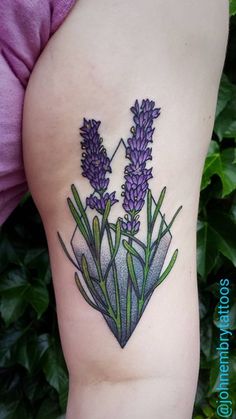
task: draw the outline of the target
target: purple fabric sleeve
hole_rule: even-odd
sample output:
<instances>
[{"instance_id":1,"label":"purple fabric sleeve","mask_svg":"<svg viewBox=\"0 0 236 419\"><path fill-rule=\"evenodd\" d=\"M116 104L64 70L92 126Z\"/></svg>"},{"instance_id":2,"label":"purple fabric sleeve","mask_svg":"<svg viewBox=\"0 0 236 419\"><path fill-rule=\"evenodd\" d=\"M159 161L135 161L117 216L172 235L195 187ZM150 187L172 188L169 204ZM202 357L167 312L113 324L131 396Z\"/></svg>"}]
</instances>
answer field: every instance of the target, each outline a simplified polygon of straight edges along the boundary
<instances>
[{"instance_id":1,"label":"purple fabric sleeve","mask_svg":"<svg viewBox=\"0 0 236 419\"><path fill-rule=\"evenodd\" d=\"M27 190L27 185L24 170L22 156L21 129L23 104L25 91L31 72L38 57L49 39L63 21L76 1L77 0L0 0L0 57L0 224L2 224L8 216L17 205L23 195Z\"/></svg>"}]
</instances>

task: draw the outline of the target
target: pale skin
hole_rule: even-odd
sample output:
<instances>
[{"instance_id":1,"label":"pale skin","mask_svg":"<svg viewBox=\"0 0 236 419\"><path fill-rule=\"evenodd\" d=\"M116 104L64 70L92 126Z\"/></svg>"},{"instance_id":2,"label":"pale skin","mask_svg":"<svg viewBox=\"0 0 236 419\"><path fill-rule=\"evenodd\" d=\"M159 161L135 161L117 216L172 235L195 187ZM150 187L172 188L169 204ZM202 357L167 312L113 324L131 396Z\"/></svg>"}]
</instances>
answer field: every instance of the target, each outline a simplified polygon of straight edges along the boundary
<instances>
[{"instance_id":1,"label":"pale skin","mask_svg":"<svg viewBox=\"0 0 236 419\"><path fill-rule=\"evenodd\" d=\"M24 110L23 139L24 160L29 186L42 218L48 241L62 345L69 372L70 382L66 419L105 419L109 418L152 419L191 419L197 383L199 364L199 330L196 270L196 224L201 174L212 131L218 87L224 61L228 30L228 0L180 0L177 5L173 0L122 1L110 0L79 0L61 27L48 43L33 72L27 91ZM63 252L56 234L58 229L69 242L75 225L65 200L70 194L70 186L73 182L86 196L88 184L81 174L81 155L79 130L84 116L102 120L102 135L108 154L112 154L119 138L129 135L131 116L129 110L135 99L149 97L163 110L157 123L153 151L153 179L149 182L153 193L158 195L163 187L167 185L167 199L163 207L169 218L180 204L184 206L172 229L173 238L170 253L178 247L179 253L175 266L167 278L154 293L142 318L125 348L121 349L99 312L92 309L79 293L74 280L75 269ZM117 175L117 190L121 184Z\"/></svg>"}]
</instances>

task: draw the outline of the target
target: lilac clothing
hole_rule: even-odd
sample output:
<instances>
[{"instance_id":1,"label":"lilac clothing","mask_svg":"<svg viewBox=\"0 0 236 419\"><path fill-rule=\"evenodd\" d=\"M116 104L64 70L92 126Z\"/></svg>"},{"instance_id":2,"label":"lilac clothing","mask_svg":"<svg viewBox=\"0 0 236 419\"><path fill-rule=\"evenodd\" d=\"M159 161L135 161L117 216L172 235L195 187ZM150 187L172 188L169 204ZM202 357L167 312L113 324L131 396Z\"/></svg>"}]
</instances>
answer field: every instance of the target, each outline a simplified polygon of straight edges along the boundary
<instances>
[{"instance_id":1,"label":"lilac clothing","mask_svg":"<svg viewBox=\"0 0 236 419\"><path fill-rule=\"evenodd\" d=\"M47 42L63 21L76 1L77 0L0 0L0 46L1 50L0 59L0 223L1 225L8 216L17 205L23 195L27 190L27 185L23 166L22 153L21 133L22 113L25 90L32 70L36 61Z\"/></svg>"}]
</instances>

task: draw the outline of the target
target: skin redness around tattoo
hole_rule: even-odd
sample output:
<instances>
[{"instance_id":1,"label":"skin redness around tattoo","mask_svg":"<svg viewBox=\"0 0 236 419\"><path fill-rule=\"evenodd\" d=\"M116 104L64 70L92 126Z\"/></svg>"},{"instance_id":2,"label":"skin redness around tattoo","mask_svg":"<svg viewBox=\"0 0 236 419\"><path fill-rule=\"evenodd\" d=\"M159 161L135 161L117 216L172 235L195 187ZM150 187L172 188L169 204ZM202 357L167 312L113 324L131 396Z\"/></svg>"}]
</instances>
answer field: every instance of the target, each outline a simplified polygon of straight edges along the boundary
<instances>
[{"instance_id":1,"label":"skin redness around tattoo","mask_svg":"<svg viewBox=\"0 0 236 419\"><path fill-rule=\"evenodd\" d=\"M147 99L140 102L136 100L134 106L130 109L133 115L133 125L130 130L131 134L127 141L120 140L111 158L108 156L99 133L101 122L93 119L84 119L83 124L80 130L82 154L81 164L82 174L90 183L92 191L83 204L80 194L75 185L71 185L71 196L67 199L69 210L76 224L75 231L71 240L72 257L58 232L59 240L67 256L76 268L75 279L79 291L90 306L100 312L122 348L125 346L137 325L155 289L165 280L175 263L178 253L177 248L171 256L167 258L169 246L172 239L171 228L182 206L178 208L170 221L166 223L165 216L161 211L162 204L166 193L166 186L162 189L157 199L152 194L148 181L153 177L152 168L148 167L148 163L152 158L152 149L150 145L153 141L155 128L153 127L154 121L160 116L160 108L155 108L155 102ZM118 165L119 170L118 179L123 179L119 192L112 189L111 184L114 162L119 154L123 152L125 165Z\"/></svg>"}]
</instances>

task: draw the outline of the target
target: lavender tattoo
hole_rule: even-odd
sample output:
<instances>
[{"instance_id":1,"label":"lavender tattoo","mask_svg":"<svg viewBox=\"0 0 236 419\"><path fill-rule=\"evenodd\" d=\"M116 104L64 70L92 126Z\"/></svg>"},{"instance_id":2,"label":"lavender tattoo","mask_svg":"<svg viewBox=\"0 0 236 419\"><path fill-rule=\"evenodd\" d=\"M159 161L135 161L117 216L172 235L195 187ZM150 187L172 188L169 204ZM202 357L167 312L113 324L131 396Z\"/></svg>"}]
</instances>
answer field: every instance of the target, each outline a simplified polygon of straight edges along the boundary
<instances>
[{"instance_id":1,"label":"lavender tattoo","mask_svg":"<svg viewBox=\"0 0 236 419\"><path fill-rule=\"evenodd\" d=\"M80 130L83 141L81 141L81 146L82 150L86 150L82 154L82 175L88 179L95 192L98 196L92 194L86 199L86 203L90 208L95 209L100 213L104 212L108 200L110 200L111 205L118 201L115 198L115 192L110 193L105 193L109 184L109 180L106 176L107 172L111 173L110 159L107 157L107 153L102 143L102 139L98 133L98 129L101 123L100 121L90 120L88 121L84 118L84 123Z\"/></svg>"},{"instance_id":2,"label":"lavender tattoo","mask_svg":"<svg viewBox=\"0 0 236 419\"><path fill-rule=\"evenodd\" d=\"M82 174L89 182L94 191L86 198L85 206L75 185L71 185L72 197L67 199L70 211L76 223L76 227L71 242L73 255L72 257L58 232L58 237L65 253L76 268L75 281L80 292L88 304L101 313L122 348L125 346L137 325L154 291L166 278L174 266L178 253L177 248L165 268L164 265L172 237L171 228L182 206L179 207L168 224L165 220L165 216L161 211L167 188L163 188L156 202L149 187L149 181L152 177L152 167L148 167L148 163L152 160L152 149L150 145L153 141L154 131L153 124L160 114L160 108L155 108L155 102L148 99L140 101L136 100L134 106L130 108L133 115L133 124L130 137L125 144L123 140L120 141L113 156L109 158L99 133L101 122L93 119L88 120L84 119L83 124L80 130L82 154L81 164ZM120 200L116 198L116 192L108 190L114 162L118 151L124 151L124 156L128 162L124 168L124 184L120 186L123 190ZM122 216L116 218L113 207L118 208Z\"/></svg>"},{"instance_id":3,"label":"lavender tattoo","mask_svg":"<svg viewBox=\"0 0 236 419\"><path fill-rule=\"evenodd\" d=\"M155 104L154 102L147 99L142 101L141 107L140 108L137 99L134 106L130 109L134 116L133 120L135 124L131 129L133 136L127 140L128 146L126 149L126 157L131 161L125 168L125 181L123 197L124 195L123 207L127 213L125 216L126 221L122 222L122 228L134 234L138 232L140 225L138 213L139 213L144 205L146 195L148 188L148 180L152 178L152 168L146 168L146 162L152 159L151 152L151 148L147 146L152 142L153 133L155 129L152 128L153 120L160 115L160 108L154 108Z\"/></svg>"}]
</instances>

